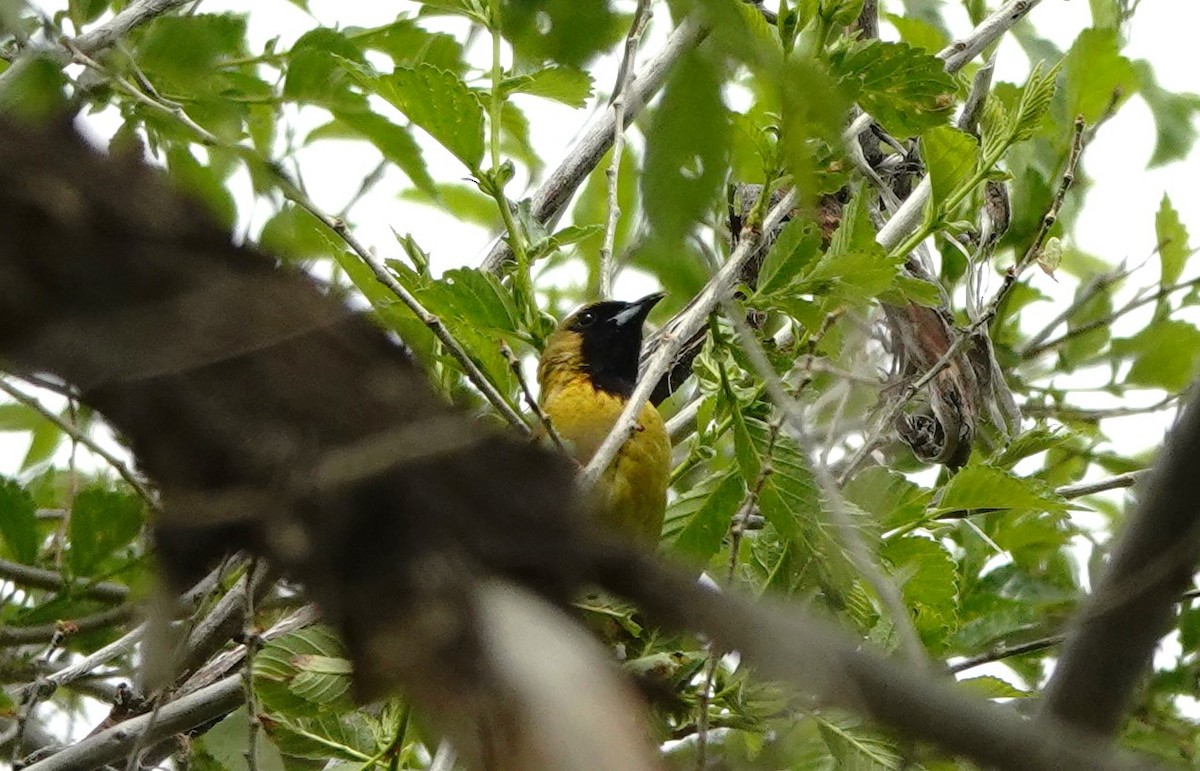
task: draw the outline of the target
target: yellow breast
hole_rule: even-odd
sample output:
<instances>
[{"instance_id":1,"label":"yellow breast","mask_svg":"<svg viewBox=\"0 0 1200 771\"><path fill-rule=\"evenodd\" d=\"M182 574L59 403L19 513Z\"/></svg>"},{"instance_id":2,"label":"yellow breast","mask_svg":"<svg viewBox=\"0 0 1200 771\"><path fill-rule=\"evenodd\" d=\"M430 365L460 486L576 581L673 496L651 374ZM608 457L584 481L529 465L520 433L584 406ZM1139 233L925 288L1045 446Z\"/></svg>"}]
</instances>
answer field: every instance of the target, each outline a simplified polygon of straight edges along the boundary
<instances>
[{"instance_id":1,"label":"yellow breast","mask_svg":"<svg viewBox=\"0 0 1200 771\"><path fill-rule=\"evenodd\" d=\"M654 406L647 403L641 411L635 429L597 485L596 513L604 523L650 545L656 545L661 532L665 511L670 462L670 443L663 420ZM579 463L586 464L613 428L626 403L622 397L597 389L583 376L562 379L543 391L542 405L555 429Z\"/></svg>"}]
</instances>

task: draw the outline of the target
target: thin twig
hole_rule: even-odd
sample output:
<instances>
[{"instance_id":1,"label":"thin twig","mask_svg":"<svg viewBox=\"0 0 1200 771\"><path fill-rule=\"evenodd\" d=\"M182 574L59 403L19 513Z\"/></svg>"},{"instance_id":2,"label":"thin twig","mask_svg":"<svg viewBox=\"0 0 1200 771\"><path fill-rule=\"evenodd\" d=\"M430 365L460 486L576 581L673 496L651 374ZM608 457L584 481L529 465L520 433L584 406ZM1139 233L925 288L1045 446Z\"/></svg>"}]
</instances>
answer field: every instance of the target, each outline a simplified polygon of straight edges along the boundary
<instances>
[{"instance_id":1,"label":"thin twig","mask_svg":"<svg viewBox=\"0 0 1200 771\"><path fill-rule=\"evenodd\" d=\"M1089 482L1083 482L1059 487L1055 489L1055 493L1059 496L1066 499L1073 499L1111 490L1132 487L1140 481L1145 478L1147 471L1139 470L1121 474L1105 479Z\"/></svg>"},{"instance_id":2,"label":"thin twig","mask_svg":"<svg viewBox=\"0 0 1200 771\"><path fill-rule=\"evenodd\" d=\"M68 620L62 620L51 623L32 626L0 626L0 646L11 646L50 642L60 635L69 635L92 631L123 623L134 617L137 608L131 604L125 604L110 609Z\"/></svg>"},{"instance_id":3,"label":"thin twig","mask_svg":"<svg viewBox=\"0 0 1200 771\"><path fill-rule=\"evenodd\" d=\"M469 380L492 405L512 426L525 435L530 435L530 429L471 358L464 347L449 331L439 317L427 310L409 290L403 286L350 230L344 220L331 216L319 208L279 163L264 158L252 147L223 140L194 121L181 106L153 96L121 76L112 73L77 49L72 48L77 63L82 64L105 76L111 84L118 85L135 99L152 108L172 116L195 135L199 143L228 150L266 169L272 176L287 199L316 218L346 243L357 256L370 268L376 279L401 300L438 339L458 363Z\"/></svg>"},{"instance_id":4,"label":"thin twig","mask_svg":"<svg viewBox=\"0 0 1200 771\"><path fill-rule=\"evenodd\" d=\"M72 40L64 37L59 40L60 45L27 48L13 65L0 74L0 89L2 89L34 60L40 57L48 57L62 67L71 61L71 48L92 56L112 46L135 28L186 4L187 0L136 0L111 19Z\"/></svg>"},{"instance_id":5,"label":"thin twig","mask_svg":"<svg viewBox=\"0 0 1200 771\"><path fill-rule=\"evenodd\" d=\"M1058 337L1035 344L1028 344L1019 351L1019 355L1024 359L1032 358L1060 346L1072 339L1097 329L1109 327L1118 319L1131 311L1148 304L1157 302L1180 290L1190 289L1200 285L1200 276L1162 289L1147 295L1135 298L1119 309L1101 318L1082 324L1063 333Z\"/></svg>"},{"instance_id":6,"label":"thin twig","mask_svg":"<svg viewBox=\"0 0 1200 771\"><path fill-rule=\"evenodd\" d=\"M1099 294L1128 277L1132 271L1122 265L1109 272L1093 277L1079 292L1070 305L1057 315L1038 332L1029 338L1018 350L1018 356L1023 359L1033 356L1032 350L1039 349L1041 345L1059 325L1067 321Z\"/></svg>"},{"instance_id":7,"label":"thin twig","mask_svg":"<svg viewBox=\"0 0 1200 771\"><path fill-rule=\"evenodd\" d=\"M522 371L520 361L506 342L502 341L500 345L500 350L518 383L524 399L555 445L562 453L569 454L567 447L553 426L550 416L545 413L532 391Z\"/></svg>"},{"instance_id":8,"label":"thin twig","mask_svg":"<svg viewBox=\"0 0 1200 771\"><path fill-rule=\"evenodd\" d=\"M607 190L607 212L603 242L600 252L599 295L602 300L612 296L616 267L613 253L618 219L621 213L618 200L619 172L624 146L624 136L627 93L634 77L634 67L637 51L643 32L651 14L649 0L638 0L637 5L625 43L624 51L613 92L611 106L614 115L613 128L614 133L610 165L606 172Z\"/></svg>"},{"instance_id":9,"label":"thin twig","mask_svg":"<svg viewBox=\"0 0 1200 771\"><path fill-rule=\"evenodd\" d=\"M37 412L44 418L52 423L71 439L87 448L114 469L147 504L152 511L161 512L160 505L152 492L124 462L102 447L76 426L65 420L55 413L42 405L37 399L15 388L4 379L0 377L0 390L13 399Z\"/></svg>"},{"instance_id":10,"label":"thin twig","mask_svg":"<svg viewBox=\"0 0 1200 771\"><path fill-rule=\"evenodd\" d=\"M268 572L266 565L255 559L250 564L246 578L245 611L243 630L244 643L246 651L242 669L242 676L247 708L248 736L247 745L244 755L248 771L257 771L257 752L261 721L258 714L258 703L254 687L254 665L255 655L262 644L255 618L255 596L254 587L256 574Z\"/></svg>"},{"instance_id":11,"label":"thin twig","mask_svg":"<svg viewBox=\"0 0 1200 771\"><path fill-rule=\"evenodd\" d=\"M106 581L92 582L84 578L67 579L62 573L0 559L0 579L10 581L17 585L57 592L76 592L79 596L109 602L120 603L128 598L129 588L122 584Z\"/></svg>"}]
</instances>

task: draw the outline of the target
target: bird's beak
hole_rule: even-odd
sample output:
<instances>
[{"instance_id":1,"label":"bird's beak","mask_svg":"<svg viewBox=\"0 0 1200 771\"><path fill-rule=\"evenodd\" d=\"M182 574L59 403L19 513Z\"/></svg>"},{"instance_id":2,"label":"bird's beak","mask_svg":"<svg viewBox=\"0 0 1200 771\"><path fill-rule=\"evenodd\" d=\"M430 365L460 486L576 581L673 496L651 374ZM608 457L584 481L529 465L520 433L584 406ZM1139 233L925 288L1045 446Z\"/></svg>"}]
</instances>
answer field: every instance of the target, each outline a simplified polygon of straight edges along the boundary
<instances>
[{"instance_id":1,"label":"bird's beak","mask_svg":"<svg viewBox=\"0 0 1200 771\"><path fill-rule=\"evenodd\" d=\"M634 323L639 329L653 307L666 296L664 292L655 292L628 304L625 308L615 315L613 319L617 325L622 327Z\"/></svg>"}]
</instances>

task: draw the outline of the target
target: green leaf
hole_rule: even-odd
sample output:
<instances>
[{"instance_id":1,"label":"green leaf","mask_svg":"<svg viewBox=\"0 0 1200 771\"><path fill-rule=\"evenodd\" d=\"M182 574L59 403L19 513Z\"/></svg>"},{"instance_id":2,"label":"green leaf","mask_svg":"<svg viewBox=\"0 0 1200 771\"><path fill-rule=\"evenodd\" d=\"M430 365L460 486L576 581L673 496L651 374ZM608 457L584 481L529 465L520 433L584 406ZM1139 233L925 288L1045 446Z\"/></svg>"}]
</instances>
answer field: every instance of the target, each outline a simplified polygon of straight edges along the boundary
<instances>
[{"instance_id":1,"label":"green leaf","mask_svg":"<svg viewBox=\"0 0 1200 771\"><path fill-rule=\"evenodd\" d=\"M926 131L921 137L921 151L927 167L932 188L932 198L935 205L944 202L971 179L978 165L978 140L969 134L948 126L939 126Z\"/></svg>"},{"instance_id":2,"label":"green leaf","mask_svg":"<svg viewBox=\"0 0 1200 771\"><path fill-rule=\"evenodd\" d=\"M588 74L574 68L563 66L550 66L531 73L508 78L501 85L505 93L522 93L549 99L577 108L585 107L588 99L592 96L592 80Z\"/></svg>"},{"instance_id":3,"label":"green leaf","mask_svg":"<svg viewBox=\"0 0 1200 771\"><path fill-rule=\"evenodd\" d=\"M357 81L366 88L379 95L402 112L415 124L427 132L468 167L473 172L477 171L484 152L484 113L476 95L461 78L452 72L427 64L419 64L413 67L398 67L389 75L374 75L364 68L358 67L350 70Z\"/></svg>"},{"instance_id":4,"label":"green leaf","mask_svg":"<svg viewBox=\"0 0 1200 771\"><path fill-rule=\"evenodd\" d=\"M349 699L345 697L350 685L350 677L343 667L331 666L331 662L346 659L339 638L327 627L316 626L303 629L268 643L254 658L254 675L256 690L263 705L273 713L295 717L316 717L335 707L343 708L349 705Z\"/></svg>"},{"instance_id":5,"label":"green leaf","mask_svg":"<svg viewBox=\"0 0 1200 771\"><path fill-rule=\"evenodd\" d=\"M521 315L509 290L495 275L478 270L461 268L446 271L441 279L433 282L418 293L422 299L430 299L431 309L436 308L440 315L452 314L457 323L466 324L478 329L514 332L519 328Z\"/></svg>"},{"instance_id":6,"label":"green leaf","mask_svg":"<svg viewBox=\"0 0 1200 771\"><path fill-rule=\"evenodd\" d=\"M1120 32L1114 28L1091 28L1080 33L1065 58L1063 68L1068 116L1082 115L1089 124L1097 122L1113 105L1119 104L1138 90L1139 80L1131 62L1120 54L1121 45Z\"/></svg>"},{"instance_id":7,"label":"green leaf","mask_svg":"<svg viewBox=\"0 0 1200 771\"><path fill-rule=\"evenodd\" d=\"M413 20L401 18L372 30L354 31L353 36L354 42L364 50L380 51L391 58L394 66L411 66L421 63L429 64L462 76L469 70L465 58L463 44L452 35L442 32L432 32L420 26Z\"/></svg>"},{"instance_id":8,"label":"green leaf","mask_svg":"<svg viewBox=\"0 0 1200 771\"><path fill-rule=\"evenodd\" d=\"M38 544L36 505L31 495L14 481L0 477L0 532L5 552L17 561L26 564L34 564L37 558Z\"/></svg>"},{"instance_id":9,"label":"green leaf","mask_svg":"<svg viewBox=\"0 0 1200 771\"><path fill-rule=\"evenodd\" d=\"M706 57L693 52L685 55L672 74L661 103L652 115L647 135L645 172L642 177L643 201L647 217L657 235L667 243L677 243L712 208L725 175L730 127L728 114L721 98L721 84L716 65Z\"/></svg>"},{"instance_id":10,"label":"green leaf","mask_svg":"<svg viewBox=\"0 0 1200 771\"><path fill-rule=\"evenodd\" d=\"M345 62L365 65L365 60L357 45L340 32L329 28L318 27L302 35L293 46L288 56L283 94L286 99L348 111L363 111L366 107L365 99L350 89L354 79Z\"/></svg>"},{"instance_id":11,"label":"green leaf","mask_svg":"<svg viewBox=\"0 0 1200 771\"><path fill-rule=\"evenodd\" d=\"M461 15L483 26L487 26L489 22L485 8L480 4L479 0L414 0L423 6L423 11L432 14Z\"/></svg>"},{"instance_id":12,"label":"green leaf","mask_svg":"<svg viewBox=\"0 0 1200 771\"><path fill-rule=\"evenodd\" d=\"M1015 509L1060 510L1068 508L1067 503L1050 491L1039 480L1018 477L1004 470L986 466L979 465L963 468L945 486L941 500L935 511L941 513L982 509Z\"/></svg>"},{"instance_id":13,"label":"green leaf","mask_svg":"<svg viewBox=\"0 0 1200 771\"><path fill-rule=\"evenodd\" d=\"M433 191L427 191L421 188L406 190L399 195L401 200L418 202L444 211L456 219L466 223L472 223L484 228L491 229L499 225L500 217L495 200L479 191L478 187L453 183L435 183Z\"/></svg>"},{"instance_id":14,"label":"green leaf","mask_svg":"<svg viewBox=\"0 0 1200 771\"><path fill-rule=\"evenodd\" d=\"M745 495L745 486L740 475L735 468L722 475L706 480L672 503L670 516L687 516L687 521L672 543L672 550L685 560L705 564L720 548L725 535L729 530L732 519ZM686 513L689 509L693 511L690 516Z\"/></svg>"},{"instance_id":15,"label":"green leaf","mask_svg":"<svg viewBox=\"0 0 1200 771\"><path fill-rule=\"evenodd\" d=\"M945 124L953 108L956 83L946 71L944 62L937 57L906 44L873 40L855 43L831 54L830 62L833 72L848 93L890 133L902 137L913 136L927 129Z\"/></svg>"},{"instance_id":16,"label":"green leaf","mask_svg":"<svg viewBox=\"0 0 1200 771\"><path fill-rule=\"evenodd\" d=\"M21 463L21 470L25 471L51 459L64 438L64 434L56 425L47 420L35 428L31 433L31 440L30 445Z\"/></svg>"},{"instance_id":17,"label":"green leaf","mask_svg":"<svg viewBox=\"0 0 1200 771\"><path fill-rule=\"evenodd\" d=\"M958 681L959 686L964 688L978 696L989 699L1006 698L1028 698L1034 694L1020 689L1003 679L995 676L977 676L979 677L966 678Z\"/></svg>"},{"instance_id":18,"label":"green leaf","mask_svg":"<svg viewBox=\"0 0 1200 771\"><path fill-rule=\"evenodd\" d=\"M620 15L608 0L530 0L526 2L501 3L501 28L521 59L537 61L549 60L575 67L581 66L597 54L607 50L619 40L626 30Z\"/></svg>"},{"instance_id":19,"label":"green leaf","mask_svg":"<svg viewBox=\"0 0 1200 771\"><path fill-rule=\"evenodd\" d=\"M762 263L758 278L758 291L763 294L781 290L797 279L804 268L810 263L820 250L822 237L820 232L813 222L801 219L792 219L785 224Z\"/></svg>"},{"instance_id":20,"label":"green leaf","mask_svg":"<svg viewBox=\"0 0 1200 771\"><path fill-rule=\"evenodd\" d=\"M259 246L268 254L288 260L304 260L330 257L337 248L331 241L325 226L306 210L292 204L286 204L265 223L259 238Z\"/></svg>"},{"instance_id":21,"label":"green leaf","mask_svg":"<svg viewBox=\"0 0 1200 771\"><path fill-rule=\"evenodd\" d=\"M901 589L906 606L911 610L914 623L926 644L937 650L943 645L948 634L956 625L958 594L957 565L949 553L938 542L913 535L885 541L879 556L892 567L892 572Z\"/></svg>"},{"instance_id":22,"label":"green leaf","mask_svg":"<svg viewBox=\"0 0 1200 771\"><path fill-rule=\"evenodd\" d=\"M242 14L200 14L160 16L148 25L136 46L135 54L140 66L159 89L177 89L184 93L209 92L218 81L213 80L212 74L222 60L245 55L246 19Z\"/></svg>"},{"instance_id":23,"label":"green leaf","mask_svg":"<svg viewBox=\"0 0 1200 771\"><path fill-rule=\"evenodd\" d=\"M935 54L941 50L950 42L948 37L943 30L934 25L915 17L902 16L897 14L887 13L885 17L896 29L900 36L902 41L920 50Z\"/></svg>"},{"instance_id":24,"label":"green leaf","mask_svg":"<svg viewBox=\"0 0 1200 771\"><path fill-rule=\"evenodd\" d=\"M1034 67L1022 91L1011 125L1012 132L1010 141L1015 142L1024 141L1037 133L1048 113L1056 88L1061 62L1048 70L1044 70L1040 61Z\"/></svg>"},{"instance_id":25,"label":"green leaf","mask_svg":"<svg viewBox=\"0 0 1200 771\"><path fill-rule=\"evenodd\" d=\"M1174 208L1167 194L1165 192L1155 219L1156 237L1161 266L1161 285L1165 287L1175 284L1178 280L1192 251L1189 241L1189 234L1178 213Z\"/></svg>"},{"instance_id":26,"label":"green leaf","mask_svg":"<svg viewBox=\"0 0 1200 771\"><path fill-rule=\"evenodd\" d=\"M34 430L49 421L34 409L23 404L15 403L0 404L0 432L24 432Z\"/></svg>"},{"instance_id":27,"label":"green leaf","mask_svg":"<svg viewBox=\"0 0 1200 771\"><path fill-rule=\"evenodd\" d=\"M894 771L902 767L902 759L891 744L861 728L842 726L828 720L820 719L818 723L821 735L834 761L834 767L838 769L851 769L855 771Z\"/></svg>"},{"instance_id":28,"label":"green leaf","mask_svg":"<svg viewBox=\"0 0 1200 771\"><path fill-rule=\"evenodd\" d=\"M72 507L69 525L70 542L69 563L73 572L80 575L90 575L100 568L105 559L118 550L130 545L140 532L145 520L145 506L136 494L118 492L102 488L88 488L77 494Z\"/></svg>"},{"instance_id":29,"label":"green leaf","mask_svg":"<svg viewBox=\"0 0 1200 771\"><path fill-rule=\"evenodd\" d=\"M886 529L902 526L923 518L932 495L931 491L920 487L897 472L879 466L867 468L855 474L847 483L843 491L848 500L872 515Z\"/></svg>"},{"instance_id":30,"label":"green leaf","mask_svg":"<svg viewBox=\"0 0 1200 771\"><path fill-rule=\"evenodd\" d=\"M1140 93L1152 113L1156 126L1156 145L1148 166L1155 167L1186 158L1194 145L1197 134L1195 118L1200 111L1200 96L1193 93L1175 93L1161 87L1149 62L1140 60L1132 63L1139 77Z\"/></svg>"},{"instance_id":31,"label":"green leaf","mask_svg":"<svg viewBox=\"0 0 1200 771\"><path fill-rule=\"evenodd\" d=\"M240 707L203 734L200 740L202 749L227 771L248 771L249 766L246 759L249 747L249 722L246 707ZM277 747L271 741L258 741L256 745L255 766L258 771L285 771L286 767Z\"/></svg>"},{"instance_id":32,"label":"green leaf","mask_svg":"<svg viewBox=\"0 0 1200 771\"><path fill-rule=\"evenodd\" d=\"M1178 392L1185 388L1196 374L1197 357L1200 353L1200 330L1188 323L1176 319L1155 322L1131 338L1114 340L1112 345L1113 353L1120 356L1133 358L1133 364L1125 380L1126 384L1162 388L1171 392Z\"/></svg>"}]
</instances>

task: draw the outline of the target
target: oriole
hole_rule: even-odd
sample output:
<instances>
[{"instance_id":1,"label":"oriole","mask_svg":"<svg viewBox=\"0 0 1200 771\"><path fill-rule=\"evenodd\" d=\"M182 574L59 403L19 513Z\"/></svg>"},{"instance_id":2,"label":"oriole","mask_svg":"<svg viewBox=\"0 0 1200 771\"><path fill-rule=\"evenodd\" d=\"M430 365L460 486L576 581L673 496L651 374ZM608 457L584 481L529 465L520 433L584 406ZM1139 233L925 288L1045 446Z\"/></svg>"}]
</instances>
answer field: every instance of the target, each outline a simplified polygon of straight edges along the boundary
<instances>
[{"instance_id":1,"label":"oriole","mask_svg":"<svg viewBox=\"0 0 1200 771\"><path fill-rule=\"evenodd\" d=\"M578 463L586 464L610 432L635 388L642 340L642 326L652 307L665 296L656 292L633 302L607 301L587 305L568 317L550 336L539 363L540 402L553 427ZM655 407L647 402L639 414L635 429L597 484L596 514L604 526L654 547L662 530L670 465L670 443L663 420Z\"/></svg>"}]
</instances>

